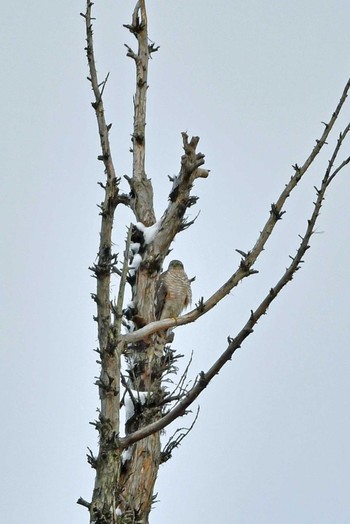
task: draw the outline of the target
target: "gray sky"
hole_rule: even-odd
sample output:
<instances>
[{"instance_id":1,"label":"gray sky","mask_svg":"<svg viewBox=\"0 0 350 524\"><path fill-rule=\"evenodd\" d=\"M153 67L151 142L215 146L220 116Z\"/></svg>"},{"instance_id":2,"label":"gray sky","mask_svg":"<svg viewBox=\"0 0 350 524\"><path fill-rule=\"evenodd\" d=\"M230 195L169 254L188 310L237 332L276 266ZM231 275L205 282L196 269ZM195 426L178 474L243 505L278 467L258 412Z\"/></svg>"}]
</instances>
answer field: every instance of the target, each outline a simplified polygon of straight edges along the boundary
<instances>
[{"instance_id":1,"label":"gray sky","mask_svg":"<svg viewBox=\"0 0 350 524\"><path fill-rule=\"evenodd\" d=\"M98 396L93 377L99 373L92 349L97 346L93 304L89 297L95 286L87 270L97 252L99 221L97 205L103 196L96 182L103 179L94 114L92 110L84 50L83 2L64 0L58 5L42 0L23 2L13 0L2 5L1 58L3 78L1 85L2 262L1 313L3 320L0 381L2 399L0 440L3 454L0 482L1 516L6 524L87 523L87 511L74 503L79 496L90 499L94 475L85 460L86 445L96 450L96 433L88 423L95 418ZM172 257L182 259L190 276L197 275L193 288L194 301L211 294L233 271L240 260L234 249L250 250L267 217L269 208L292 173L291 164L303 162L333 111L349 74L349 3L345 1L270 1L148 1L150 37L161 47L150 64L147 173L155 183L157 216L162 213L170 187L167 176L178 172L181 153L181 131L201 136L200 150L206 154L206 167L212 171L208 180L198 180L194 192L200 199L191 216L202 210L196 224L176 239ZM157 487L159 501L151 517L152 524L234 523L245 524L322 524L350 522L349 311L349 269L350 170L342 173L330 189L305 264L260 322L255 331L202 396L199 422L170 462L162 466ZM256 268L261 272L246 281L205 318L177 332L174 346L187 355L194 349L193 374L206 369L225 348L227 335L234 336L270 287L274 285L294 253L312 207L315 189L329 155L330 146L288 203L287 211ZM118 175L131 174L130 143L134 70L122 44L134 42L121 25L130 21L133 1L96 2L95 42L100 80L111 71L105 101ZM130 214L117 215L116 249L121 249Z\"/></svg>"}]
</instances>

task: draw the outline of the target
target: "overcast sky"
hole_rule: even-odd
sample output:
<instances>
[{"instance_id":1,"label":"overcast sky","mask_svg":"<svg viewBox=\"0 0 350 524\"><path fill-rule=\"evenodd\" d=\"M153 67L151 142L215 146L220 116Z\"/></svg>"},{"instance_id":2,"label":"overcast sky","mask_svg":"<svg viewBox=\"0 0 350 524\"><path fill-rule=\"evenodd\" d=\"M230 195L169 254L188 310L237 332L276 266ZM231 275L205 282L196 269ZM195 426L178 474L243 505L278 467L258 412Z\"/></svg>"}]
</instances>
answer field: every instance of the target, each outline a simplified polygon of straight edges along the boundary
<instances>
[{"instance_id":1,"label":"overcast sky","mask_svg":"<svg viewBox=\"0 0 350 524\"><path fill-rule=\"evenodd\" d=\"M95 260L98 244L99 217L96 205L103 197L97 182L103 179L103 168L96 158L100 154L84 49L83 1L63 0L59 2L13 0L2 4L1 59L1 249L2 342L0 367L2 464L0 476L1 519L8 524L83 524L89 521L87 511L74 503L79 496L90 500L94 476L85 459L87 445L96 451L97 434L88 422L95 419L99 393L93 383L99 371L93 349L97 344L94 303L89 298L95 284L87 269ZM161 48L150 63L147 129L147 172L154 182L157 217L161 216L170 187L168 176L178 173L181 154L181 130L202 137L198 149L204 153L211 177L197 182L193 193L201 198L190 212L191 219L201 210L197 223L177 237L171 257L183 260L189 277L197 276L193 286L194 302L213 293L233 272L240 260L234 249L250 250L269 213L269 209L292 174L291 164L303 163L333 111L349 75L350 7L346 0L242 1L148 0L149 36ZM151 517L151 524L237 524L341 524L350 523L349 279L350 169L340 174L330 189L304 266L274 303L248 340L200 398L201 411L198 423L170 462L162 466L156 489L159 498ZM188 357L193 349L192 377L209 367L226 346L227 335L234 336L287 265L311 214L315 186L319 183L335 138L288 202L286 213L256 266L260 273L247 279L213 311L193 325L177 329L174 346ZM110 71L105 103L118 175L130 174L134 69L123 45L135 43L121 24L130 23L133 1L96 1L95 43L100 80ZM120 250L131 215L125 212L116 217L115 249ZM337 128L337 134L349 115L349 104ZM191 417L180 421L181 426L191 424Z\"/></svg>"}]
</instances>

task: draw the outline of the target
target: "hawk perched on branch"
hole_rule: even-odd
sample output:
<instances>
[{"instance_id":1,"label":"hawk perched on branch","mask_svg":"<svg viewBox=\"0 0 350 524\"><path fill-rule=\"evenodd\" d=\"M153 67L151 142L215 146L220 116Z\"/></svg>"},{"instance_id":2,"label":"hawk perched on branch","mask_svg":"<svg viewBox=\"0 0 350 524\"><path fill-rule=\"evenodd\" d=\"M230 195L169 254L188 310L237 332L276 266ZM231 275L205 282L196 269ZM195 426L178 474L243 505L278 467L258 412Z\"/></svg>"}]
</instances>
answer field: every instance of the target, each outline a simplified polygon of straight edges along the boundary
<instances>
[{"instance_id":1,"label":"hawk perched on branch","mask_svg":"<svg viewBox=\"0 0 350 524\"><path fill-rule=\"evenodd\" d=\"M181 261L174 260L169 263L168 270L161 274L157 283L156 292L156 302L155 315L157 320L168 318L177 318L185 308L190 304L192 297L190 282L184 270L184 267Z\"/></svg>"},{"instance_id":2,"label":"hawk perched on branch","mask_svg":"<svg viewBox=\"0 0 350 524\"><path fill-rule=\"evenodd\" d=\"M155 300L155 315L157 320L169 318L177 318L181 313L191 302L192 297L190 281L185 273L183 263L178 260L174 260L169 263L168 270L161 274L157 282ZM158 334L155 344L155 352L158 356L162 354L163 349L166 342L166 330Z\"/></svg>"}]
</instances>

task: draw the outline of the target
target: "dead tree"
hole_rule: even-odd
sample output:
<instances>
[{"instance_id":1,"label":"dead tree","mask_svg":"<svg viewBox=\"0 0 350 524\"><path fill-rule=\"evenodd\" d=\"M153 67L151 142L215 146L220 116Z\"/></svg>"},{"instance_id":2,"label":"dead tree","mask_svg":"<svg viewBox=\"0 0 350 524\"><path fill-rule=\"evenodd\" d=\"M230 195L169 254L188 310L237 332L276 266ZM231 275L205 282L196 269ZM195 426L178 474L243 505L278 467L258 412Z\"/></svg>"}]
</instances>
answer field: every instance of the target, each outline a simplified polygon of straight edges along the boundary
<instances>
[{"instance_id":1,"label":"dead tree","mask_svg":"<svg viewBox=\"0 0 350 524\"><path fill-rule=\"evenodd\" d=\"M338 103L310 154L302 165L294 164L292 175L283 188L278 200L271 204L268 216L255 243L248 252L237 250L241 257L240 263L229 279L207 299L200 299L191 311L181 317L156 319L155 300L158 278L175 236L192 224L186 217L186 212L197 200L192 191L196 178L207 178L209 171L203 168L205 155L198 151L199 137L182 134L184 154L181 158L179 173L173 178L167 206L158 221L153 208L153 186L145 171L145 137L148 64L150 56L159 49L148 39L145 0L137 0L130 24L124 26L136 38L137 50L127 46L127 56L133 60L136 70L136 91L134 97L134 118L132 140L132 177L126 177L129 188L124 194L120 189L121 180L117 178L109 142L110 125L106 121L103 98L108 76L102 82L97 79L93 42L92 2L87 0L86 12L82 14L86 24L86 50L89 68L89 80L94 96L92 106L96 115L101 147L99 160L103 163L106 179L103 185L104 199L100 207L101 228L97 262L90 268L97 283L97 290L92 296L96 303L99 347L100 375L97 382L100 399L99 417L94 423L99 435L99 450L96 457L90 450L87 461L97 471L91 502L79 498L78 503L89 508L90 523L102 524L131 523L148 524L152 503L154 486L160 464L170 458L172 451L184 437L184 433L177 432L162 450L160 434L171 422L184 415L203 390L253 331L256 324L285 285L290 282L303 261L328 187L337 174L350 162L350 156L340 161L338 157L350 128L350 124L345 127L336 140L322 179L317 188L312 215L306 221L305 230L290 264L250 316L234 338L228 338L227 346L206 372L201 371L190 387L187 382L188 366L173 390L166 387L165 377L176 370L176 362L179 357L170 347L171 337L165 336L160 353L155 351L155 342L160 332L170 334L173 329L195 321L214 307L244 279L257 272L254 267L277 223L283 216L285 202L302 179L327 141L346 100L350 85L348 81ZM129 207L136 218L128 230L125 251L121 262L113 251L112 232L117 209L120 205ZM119 290L117 298L111 295L111 278L119 278ZM132 299L128 307L124 305L125 286L130 286ZM125 427L123 431L120 414L124 406L126 413Z\"/></svg>"}]
</instances>

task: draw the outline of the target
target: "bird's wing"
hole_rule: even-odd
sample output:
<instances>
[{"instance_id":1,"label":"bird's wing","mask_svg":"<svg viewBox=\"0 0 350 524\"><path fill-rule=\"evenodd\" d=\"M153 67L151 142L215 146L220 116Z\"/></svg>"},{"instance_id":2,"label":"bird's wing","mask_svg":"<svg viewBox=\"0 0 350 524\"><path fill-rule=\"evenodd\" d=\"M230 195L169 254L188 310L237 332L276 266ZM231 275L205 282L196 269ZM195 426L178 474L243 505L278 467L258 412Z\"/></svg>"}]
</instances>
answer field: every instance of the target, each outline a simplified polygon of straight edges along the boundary
<instances>
[{"instance_id":1,"label":"bird's wing","mask_svg":"<svg viewBox=\"0 0 350 524\"><path fill-rule=\"evenodd\" d=\"M156 289L156 294L155 315L155 316L158 321L161 317L162 312L164 308L167 294L167 288L165 280L165 276L166 272L162 274L161 274L157 282Z\"/></svg>"}]
</instances>

